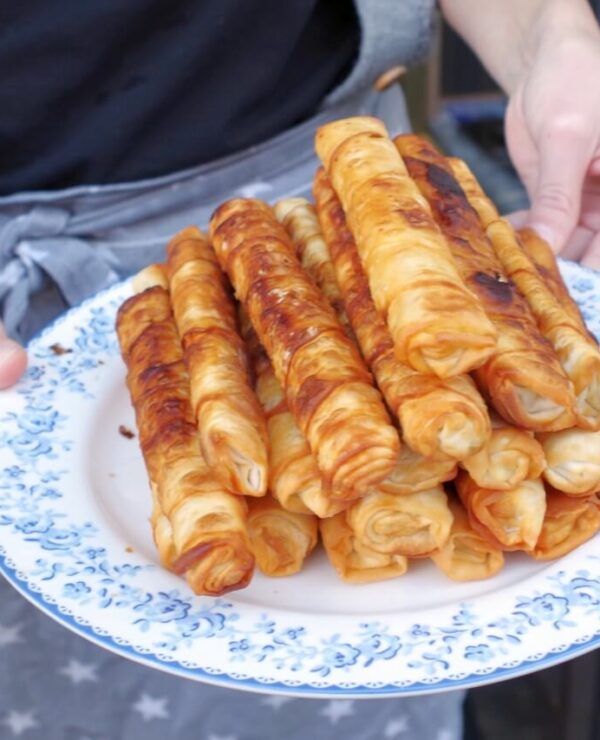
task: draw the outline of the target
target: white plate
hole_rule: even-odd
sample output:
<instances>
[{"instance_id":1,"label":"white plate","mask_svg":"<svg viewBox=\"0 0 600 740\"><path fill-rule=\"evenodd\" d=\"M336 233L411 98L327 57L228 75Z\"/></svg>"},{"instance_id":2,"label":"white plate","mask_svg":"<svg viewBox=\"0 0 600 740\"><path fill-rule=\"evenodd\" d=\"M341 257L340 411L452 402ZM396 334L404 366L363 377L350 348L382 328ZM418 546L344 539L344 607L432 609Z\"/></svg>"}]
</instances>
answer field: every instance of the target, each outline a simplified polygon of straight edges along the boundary
<instances>
[{"instance_id":1,"label":"white plate","mask_svg":"<svg viewBox=\"0 0 600 740\"><path fill-rule=\"evenodd\" d=\"M355 587L340 583L322 554L314 557L299 576L272 580L257 574L248 589L223 598L194 597L183 580L159 568L148 522L150 497L137 439L128 439L119 432L120 425L135 429L113 326L116 309L131 290L127 282L103 292L62 317L30 344L31 367L18 388L0 393L0 568L15 587L40 608L73 631L124 656L165 671L224 686L308 696L406 695L480 685L546 667L600 645L600 537L595 538L558 562L542 564L512 553L503 572L489 581L461 584L449 581L428 562L415 562L402 579ZM592 329L600 336L600 275L566 262L562 270ZM55 344L70 351L57 355Z\"/></svg>"}]
</instances>

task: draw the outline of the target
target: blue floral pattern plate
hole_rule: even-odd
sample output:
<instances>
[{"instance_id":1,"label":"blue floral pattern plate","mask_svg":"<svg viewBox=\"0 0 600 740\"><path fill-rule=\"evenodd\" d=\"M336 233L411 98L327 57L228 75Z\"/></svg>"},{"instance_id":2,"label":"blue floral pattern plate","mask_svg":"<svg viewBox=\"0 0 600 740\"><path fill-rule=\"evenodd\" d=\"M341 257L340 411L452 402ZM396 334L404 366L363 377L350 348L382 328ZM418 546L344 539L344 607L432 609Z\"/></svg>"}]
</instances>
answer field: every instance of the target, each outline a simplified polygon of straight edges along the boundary
<instances>
[{"instance_id":1,"label":"blue floral pattern plate","mask_svg":"<svg viewBox=\"0 0 600 740\"><path fill-rule=\"evenodd\" d=\"M465 584L450 582L428 562L416 561L402 579L355 587L340 583L321 553L310 560L302 574L286 579L267 579L257 574L248 589L224 598L194 597L184 581L159 567L149 528L150 496L135 432L134 418L124 383L125 374L113 328L117 307L131 292L130 284L122 283L103 292L61 317L30 345L31 365L23 381L14 389L0 393L0 568L13 585L42 610L73 631L123 656L179 675L224 686L308 696L405 695L481 685L545 667L600 646L600 537L555 563L537 563L520 554L510 554L505 570L492 580ZM568 262L560 267L592 330L600 336L600 275Z\"/></svg>"}]
</instances>

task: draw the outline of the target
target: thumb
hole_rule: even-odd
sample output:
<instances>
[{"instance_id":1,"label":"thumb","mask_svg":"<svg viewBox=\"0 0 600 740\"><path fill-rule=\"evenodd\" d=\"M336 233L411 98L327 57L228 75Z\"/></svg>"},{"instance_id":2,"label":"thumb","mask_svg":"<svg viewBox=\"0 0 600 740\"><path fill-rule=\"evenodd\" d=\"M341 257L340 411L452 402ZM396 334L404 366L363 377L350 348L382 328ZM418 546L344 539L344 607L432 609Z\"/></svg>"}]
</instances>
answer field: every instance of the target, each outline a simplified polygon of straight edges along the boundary
<instances>
[{"instance_id":1,"label":"thumb","mask_svg":"<svg viewBox=\"0 0 600 740\"><path fill-rule=\"evenodd\" d=\"M533 195L528 225L534 229L551 245L555 252L559 252L564 248L579 219L583 183L592 157L593 143L576 127L561 125L551 127L543 133L538 145L539 157L539 172L537 186Z\"/></svg>"},{"instance_id":2,"label":"thumb","mask_svg":"<svg viewBox=\"0 0 600 740\"><path fill-rule=\"evenodd\" d=\"M27 365L27 355L24 349L15 341L6 337L1 325L0 326L0 390L15 384L24 372Z\"/></svg>"}]
</instances>

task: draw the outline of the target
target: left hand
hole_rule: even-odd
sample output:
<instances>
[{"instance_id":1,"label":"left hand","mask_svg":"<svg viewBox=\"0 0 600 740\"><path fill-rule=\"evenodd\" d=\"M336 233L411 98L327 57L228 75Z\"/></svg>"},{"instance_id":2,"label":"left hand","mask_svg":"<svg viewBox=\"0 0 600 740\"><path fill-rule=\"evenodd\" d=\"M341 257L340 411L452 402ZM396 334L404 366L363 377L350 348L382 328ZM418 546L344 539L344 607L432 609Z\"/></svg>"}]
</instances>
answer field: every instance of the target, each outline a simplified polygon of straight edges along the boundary
<instances>
[{"instance_id":1,"label":"left hand","mask_svg":"<svg viewBox=\"0 0 600 740\"><path fill-rule=\"evenodd\" d=\"M519 174L526 185L532 204L527 220L561 255L600 270L600 33L596 25L559 34L540 43L533 59L511 94L506 117L506 133L509 152Z\"/></svg>"}]
</instances>

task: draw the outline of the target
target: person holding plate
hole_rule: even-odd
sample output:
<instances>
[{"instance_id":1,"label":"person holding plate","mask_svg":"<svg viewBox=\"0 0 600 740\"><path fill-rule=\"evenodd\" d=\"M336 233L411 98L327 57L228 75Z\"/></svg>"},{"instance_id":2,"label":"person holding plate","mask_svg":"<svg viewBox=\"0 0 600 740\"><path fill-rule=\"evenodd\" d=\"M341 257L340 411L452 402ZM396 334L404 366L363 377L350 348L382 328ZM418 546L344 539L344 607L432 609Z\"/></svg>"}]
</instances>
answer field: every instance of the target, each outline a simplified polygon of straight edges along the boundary
<instances>
[{"instance_id":1,"label":"person holding plate","mask_svg":"<svg viewBox=\"0 0 600 740\"><path fill-rule=\"evenodd\" d=\"M12 386L24 372L27 360L22 343L61 311L162 257L168 237L191 222L205 225L216 204L236 195L260 197L268 201L309 193L316 162L311 141L318 125L349 115L373 115L383 119L392 135L410 128L399 85L373 86L390 67L412 64L427 53L434 0L359 0L335 3L313 0L282 3L230 0L216 3L179 0L166 6L141 0L87 4L66 0L58 11L40 0L28 0L2 11L0 162L0 388ZM4 584L0 644L9 655L0 701L1 721L14 736L56 729L56 737L164 737L166 720L179 723L170 737L199 737L196 716L204 697L203 738L267 737L281 710L288 738L330 737L348 723L365 738L417 737L421 740L450 740L461 737L461 693L366 705L332 701L325 705L265 698L262 725L242 721L256 709L256 700L163 676L96 650L32 611ZM441 13L475 51L508 95L506 134L510 154L532 200L526 219L563 256L600 269L600 29L586 0L440 0ZM125 688L104 707L92 689L101 676ZM37 669L29 674L16 649L30 651ZM22 697L35 685L39 705L34 711ZM82 700L64 703L64 689L72 686Z\"/></svg>"}]
</instances>

